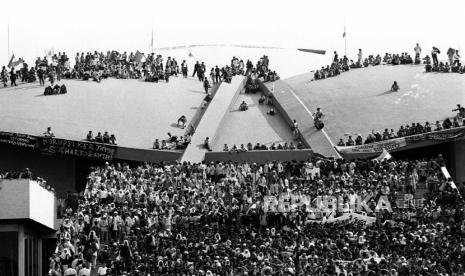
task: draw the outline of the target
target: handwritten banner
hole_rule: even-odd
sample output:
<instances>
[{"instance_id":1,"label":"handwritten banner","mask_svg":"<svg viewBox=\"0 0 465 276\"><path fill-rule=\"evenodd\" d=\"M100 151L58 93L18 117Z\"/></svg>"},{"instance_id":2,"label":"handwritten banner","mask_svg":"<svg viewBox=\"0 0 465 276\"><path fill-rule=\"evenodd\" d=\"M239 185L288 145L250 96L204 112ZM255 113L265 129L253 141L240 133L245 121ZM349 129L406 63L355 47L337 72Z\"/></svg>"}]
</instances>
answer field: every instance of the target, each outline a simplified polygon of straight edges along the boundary
<instances>
[{"instance_id":1,"label":"handwritten banner","mask_svg":"<svg viewBox=\"0 0 465 276\"><path fill-rule=\"evenodd\" d=\"M103 144L86 142L69 140L52 138L47 138L43 137L39 139L38 148L42 153L51 155L55 154L70 155L80 157L93 159L97 159L109 161L113 159L116 149L116 147L112 145Z\"/></svg>"},{"instance_id":2,"label":"handwritten banner","mask_svg":"<svg viewBox=\"0 0 465 276\"><path fill-rule=\"evenodd\" d=\"M405 138L407 143L407 144L411 144L422 141L427 141L425 140L439 142L457 139L465 136L465 128L461 128L459 129L451 129L438 132L432 132L426 133L410 136Z\"/></svg>"},{"instance_id":3,"label":"handwritten banner","mask_svg":"<svg viewBox=\"0 0 465 276\"><path fill-rule=\"evenodd\" d=\"M24 134L20 134L7 132L0 132L0 143L10 144L11 145L30 148L35 149L37 145L37 139L36 137Z\"/></svg>"},{"instance_id":4,"label":"handwritten banner","mask_svg":"<svg viewBox=\"0 0 465 276\"><path fill-rule=\"evenodd\" d=\"M404 137L400 138L373 143L361 145L353 146L336 147L339 153L343 154L366 153L378 153L383 152L384 149L390 151L408 145Z\"/></svg>"}]
</instances>

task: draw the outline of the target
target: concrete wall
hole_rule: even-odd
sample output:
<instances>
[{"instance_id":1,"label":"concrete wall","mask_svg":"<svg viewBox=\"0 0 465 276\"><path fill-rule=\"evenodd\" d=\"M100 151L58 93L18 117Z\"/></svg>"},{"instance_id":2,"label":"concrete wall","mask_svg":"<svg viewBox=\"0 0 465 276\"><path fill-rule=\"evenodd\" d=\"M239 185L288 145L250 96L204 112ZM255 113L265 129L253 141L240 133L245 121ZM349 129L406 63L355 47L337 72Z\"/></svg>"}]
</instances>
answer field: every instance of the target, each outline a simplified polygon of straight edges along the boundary
<instances>
[{"instance_id":1,"label":"concrete wall","mask_svg":"<svg viewBox=\"0 0 465 276\"><path fill-rule=\"evenodd\" d=\"M464 183L465 185L465 140L461 140L459 141L451 142L451 146L453 149L454 154L453 155L452 159L453 159L451 163L454 168L452 168L452 172L454 173L452 176L453 178L455 173L455 178L454 178L457 183Z\"/></svg>"},{"instance_id":2,"label":"concrete wall","mask_svg":"<svg viewBox=\"0 0 465 276\"><path fill-rule=\"evenodd\" d=\"M313 151L309 149L303 150L260 150L244 152L207 152L205 155L205 161L208 162L215 161L226 162L230 161L247 162L262 162L275 160L286 161L303 161L308 159L313 155Z\"/></svg>"},{"instance_id":3,"label":"concrete wall","mask_svg":"<svg viewBox=\"0 0 465 276\"><path fill-rule=\"evenodd\" d=\"M147 149L138 149L132 148L118 147L116 151L115 158L117 159L135 161L146 162L150 162L154 163L163 161L167 162L171 162L175 161L180 160L181 156L182 156L183 152L179 151L159 150Z\"/></svg>"},{"instance_id":4,"label":"concrete wall","mask_svg":"<svg viewBox=\"0 0 465 276\"><path fill-rule=\"evenodd\" d=\"M55 195L51 192L39 186L37 182L26 179L15 179L11 180L5 179L0 181L0 186L1 190L0 197L0 220L17 220L30 219L43 225L51 229L55 229L55 216L56 212L55 208Z\"/></svg>"}]
</instances>

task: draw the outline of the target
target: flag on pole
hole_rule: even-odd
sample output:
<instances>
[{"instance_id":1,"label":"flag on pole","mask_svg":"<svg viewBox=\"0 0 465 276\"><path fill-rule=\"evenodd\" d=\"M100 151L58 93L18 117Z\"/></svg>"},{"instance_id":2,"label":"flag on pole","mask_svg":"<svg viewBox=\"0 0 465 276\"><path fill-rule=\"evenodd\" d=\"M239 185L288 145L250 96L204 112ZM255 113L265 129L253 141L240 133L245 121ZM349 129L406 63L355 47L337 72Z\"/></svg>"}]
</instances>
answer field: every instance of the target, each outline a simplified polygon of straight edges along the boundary
<instances>
[{"instance_id":1,"label":"flag on pole","mask_svg":"<svg viewBox=\"0 0 465 276\"><path fill-rule=\"evenodd\" d=\"M45 52L45 56L49 58L53 56L54 54L54 48L50 48L50 49L43 51Z\"/></svg>"},{"instance_id":2,"label":"flag on pole","mask_svg":"<svg viewBox=\"0 0 465 276\"><path fill-rule=\"evenodd\" d=\"M150 46L153 53L154 46L154 42L153 29L152 30L151 41Z\"/></svg>"},{"instance_id":3,"label":"flag on pole","mask_svg":"<svg viewBox=\"0 0 465 276\"><path fill-rule=\"evenodd\" d=\"M14 54L13 54L8 64L8 68L13 68L23 63L25 61L21 58L20 58L17 60L15 60L15 58Z\"/></svg>"},{"instance_id":4,"label":"flag on pole","mask_svg":"<svg viewBox=\"0 0 465 276\"><path fill-rule=\"evenodd\" d=\"M134 61L137 63L141 63L143 58L143 54L141 52L137 51L134 56Z\"/></svg>"},{"instance_id":5,"label":"flag on pole","mask_svg":"<svg viewBox=\"0 0 465 276\"><path fill-rule=\"evenodd\" d=\"M391 159L392 157L386 149L383 149L383 152L377 157L372 160L382 161Z\"/></svg>"},{"instance_id":6,"label":"flag on pole","mask_svg":"<svg viewBox=\"0 0 465 276\"><path fill-rule=\"evenodd\" d=\"M7 67L11 68L15 57L14 53L11 57L11 58L7 66Z\"/></svg>"}]
</instances>

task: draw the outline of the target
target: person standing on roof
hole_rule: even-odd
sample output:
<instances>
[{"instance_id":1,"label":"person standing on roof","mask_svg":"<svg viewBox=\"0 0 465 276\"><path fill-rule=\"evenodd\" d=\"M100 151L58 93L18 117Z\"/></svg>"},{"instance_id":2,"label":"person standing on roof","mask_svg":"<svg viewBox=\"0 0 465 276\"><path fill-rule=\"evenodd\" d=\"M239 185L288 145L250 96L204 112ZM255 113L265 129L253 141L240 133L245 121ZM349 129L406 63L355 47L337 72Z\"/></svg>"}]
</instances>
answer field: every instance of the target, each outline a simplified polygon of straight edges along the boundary
<instances>
[{"instance_id":1,"label":"person standing on roof","mask_svg":"<svg viewBox=\"0 0 465 276\"><path fill-rule=\"evenodd\" d=\"M422 49L419 45L419 43L417 43L414 49L415 53L415 64L420 64L421 60L420 62L420 57Z\"/></svg>"},{"instance_id":2,"label":"person standing on roof","mask_svg":"<svg viewBox=\"0 0 465 276\"><path fill-rule=\"evenodd\" d=\"M298 124L296 120L294 118L293 123L292 129L294 138L297 139L299 131L298 126Z\"/></svg>"},{"instance_id":3,"label":"person standing on roof","mask_svg":"<svg viewBox=\"0 0 465 276\"><path fill-rule=\"evenodd\" d=\"M363 61L363 56L362 51L360 48L357 55L358 55L358 62L361 64Z\"/></svg>"},{"instance_id":4,"label":"person standing on roof","mask_svg":"<svg viewBox=\"0 0 465 276\"><path fill-rule=\"evenodd\" d=\"M436 67L438 64L438 60L437 55L440 54L440 50L436 47L433 47L431 52L432 60L433 58L433 63Z\"/></svg>"}]
</instances>

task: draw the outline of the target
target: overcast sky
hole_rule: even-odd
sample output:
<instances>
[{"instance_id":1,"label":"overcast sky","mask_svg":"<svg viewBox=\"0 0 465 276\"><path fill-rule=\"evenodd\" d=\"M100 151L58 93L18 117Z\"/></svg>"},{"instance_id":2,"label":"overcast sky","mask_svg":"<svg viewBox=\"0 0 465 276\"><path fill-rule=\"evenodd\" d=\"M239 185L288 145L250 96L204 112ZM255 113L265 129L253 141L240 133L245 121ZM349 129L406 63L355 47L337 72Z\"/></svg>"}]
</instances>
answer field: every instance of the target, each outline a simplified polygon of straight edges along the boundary
<instances>
[{"instance_id":1,"label":"overcast sky","mask_svg":"<svg viewBox=\"0 0 465 276\"><path fill-rule=\"evenodd\" d=\"M447 47L461 48L465 46L464 21L465 1L407 1L403 0L375 1L290 1L257 1L245 0L223 1L216 0L198 1L187 0L167 1L99 1L95 0L63 1L44 0L40 1L18 1L3 1L0 22L0 64L7 65L7 26L10 25L10 53L14 53L16 57L24 57L30 64L35 57L44 55L44 50L53 47L56 52L65 50L71 58L78 51L133 50L140 49L147 52L150 44L152 25L155 33L155 47L161 47L190 44L227 43L317 49L344 52L344 41L342 37L345 19L346 24L348 55L353 58L358 48L364 49L365 53L375 53L411 51L417 41L428 53L434 44L445 52Z\"/></svg>"}]
</instances>

